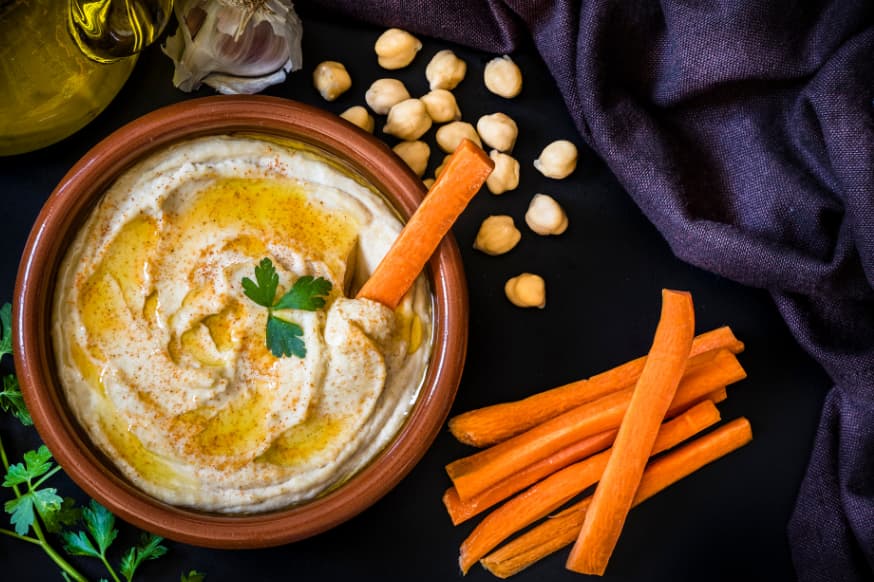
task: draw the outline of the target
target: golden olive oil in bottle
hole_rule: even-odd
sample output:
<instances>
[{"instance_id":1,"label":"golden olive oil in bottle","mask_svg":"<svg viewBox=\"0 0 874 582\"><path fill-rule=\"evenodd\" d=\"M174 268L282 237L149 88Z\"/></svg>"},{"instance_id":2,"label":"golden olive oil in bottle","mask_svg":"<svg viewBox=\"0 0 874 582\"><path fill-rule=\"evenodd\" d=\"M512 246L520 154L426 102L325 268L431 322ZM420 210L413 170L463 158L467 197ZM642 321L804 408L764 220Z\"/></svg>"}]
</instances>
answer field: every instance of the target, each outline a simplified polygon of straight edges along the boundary
<instances>
[{"instance_id":1,"label":"golden olive oil in bottle","mask_svg":"<svg viewBox=\"0 0 874 582\"><path fill-rule=\"evenodd\" d=\"M134 53L156 38L169 17L171 0L160 0L164 11L145 12L143 7L152 2L127 0L105 0L99 2L44 0L0 0L0 155L11 155L31 151L63 139L81 128L99 114L122 88L137 61ZM94 48L83 53L83 48L92 46L75 35L76 27L85 24L92 27L93 37L88 37ZM146 26L140 17L160 15L160 20ZM122 25L119 10L130 17L133 24ZM88 13L89 19L75 21L75 16ZM98 40L97 32L105 36Z\"/></svg>"}]
</instances>

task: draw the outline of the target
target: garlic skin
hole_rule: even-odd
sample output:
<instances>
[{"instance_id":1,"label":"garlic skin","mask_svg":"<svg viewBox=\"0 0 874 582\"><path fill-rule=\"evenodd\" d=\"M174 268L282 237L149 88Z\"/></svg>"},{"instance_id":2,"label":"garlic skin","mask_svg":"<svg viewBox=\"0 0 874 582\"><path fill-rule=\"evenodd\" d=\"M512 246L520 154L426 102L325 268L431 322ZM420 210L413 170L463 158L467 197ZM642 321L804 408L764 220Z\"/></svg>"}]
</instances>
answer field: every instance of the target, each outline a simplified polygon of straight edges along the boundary
<instances>
[{"instance_id":1,"label":"garlic skin","mask_svg":"<svg viewBox=\"0 0 874 582\"><path fill-rule=\"evenodd\" d=\"M256 93L270 86L284 81L289 72L300 69L302 64L301 38L302 26L290 0L176 0L174 9L179 25L175 34L168 38L162 49L175 63L173 82L176 87L187 92L196 90L203 82L223 94Z\"/></svg>"}]
</instances>

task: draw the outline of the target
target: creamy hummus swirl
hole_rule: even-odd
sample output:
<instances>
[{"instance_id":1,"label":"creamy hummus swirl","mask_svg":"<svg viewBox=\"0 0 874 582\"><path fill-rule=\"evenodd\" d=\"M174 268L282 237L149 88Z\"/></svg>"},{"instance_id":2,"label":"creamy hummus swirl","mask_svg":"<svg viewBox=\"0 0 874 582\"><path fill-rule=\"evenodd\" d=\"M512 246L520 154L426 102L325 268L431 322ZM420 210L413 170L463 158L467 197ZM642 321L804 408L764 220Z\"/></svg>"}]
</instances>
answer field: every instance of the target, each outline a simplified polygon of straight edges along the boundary
<instances>
[{"instance_id":1,"label":"creamy hummus swirl","mask_svg":"<svg viewBox=\"0 0 874 582\"><path fill-rule=\"evenodd\" d=\"M422 276L396 312L373 301L346 298L346 293L366 278L400 232L401 221L379 195L334 164L301 149L252 137L211 137L189 141L161 151L130 169L107 191L75 239L60 268L53 314L53 340L60 377L69 403L90 437L131 481L150 494L169 503L228 513L268 510L310 499L337 485L372 459L399 429L416 397L430 356L431 304L427 283ZM279 296L301 276L325 277L334 285L325 307L315 311L286 310L275 313L302 326L307 357L276 357L265 347L266 310L245 296L241 282L264 257L270 258L279 275Z\"/></svg>"}]
</instances>

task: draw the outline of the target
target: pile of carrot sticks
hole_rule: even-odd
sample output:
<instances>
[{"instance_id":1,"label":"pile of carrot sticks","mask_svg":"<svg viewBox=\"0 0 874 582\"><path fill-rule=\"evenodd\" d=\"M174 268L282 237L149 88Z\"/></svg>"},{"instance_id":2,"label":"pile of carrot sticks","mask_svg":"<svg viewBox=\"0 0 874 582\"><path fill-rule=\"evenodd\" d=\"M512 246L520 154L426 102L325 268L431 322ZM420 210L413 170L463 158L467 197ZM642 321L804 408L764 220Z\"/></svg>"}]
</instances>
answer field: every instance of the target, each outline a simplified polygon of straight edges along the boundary
<instances>
[{"instance_id":1,"label":"pile of carrot sticks","mask_svg":"<svg viewBox=\"0 0 874 582\"><path fill-rule=\"evenodd\" d=\"M662 290L662 309L649 354L602 373L516 401L477 409L452 418L448 428L462 442L483 449L446 466L453 484L442 499L455 525L491 509L460 546L459 564L464 574L478 562L501 579L512 575L572 544L566 567L578 573L603 575L630 508L709 463L748 443L753 438L748 420L742 417L695 437L721 420L716 405L727 397L726 387L747 375L735 356L745 347L726 326L695 336L693 303L689 292ZM536 523L516 539L506 540ZM593 485L594 493L584 496Z\"/></svg>"}]
</instances>

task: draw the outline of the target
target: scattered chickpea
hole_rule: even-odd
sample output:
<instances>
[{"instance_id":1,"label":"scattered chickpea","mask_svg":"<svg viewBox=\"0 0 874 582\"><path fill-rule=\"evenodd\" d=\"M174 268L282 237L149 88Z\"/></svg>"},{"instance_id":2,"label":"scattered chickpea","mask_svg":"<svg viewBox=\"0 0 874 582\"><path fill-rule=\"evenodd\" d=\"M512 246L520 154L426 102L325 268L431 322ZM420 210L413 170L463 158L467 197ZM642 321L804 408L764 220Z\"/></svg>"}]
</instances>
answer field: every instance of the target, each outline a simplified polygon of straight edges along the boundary
<instances>
[{"instance_id":1,"label":"scattered chickpea","mask_svg":"<svg viewBox=\"0 0 874 582\"><path fill-rule=\"evenodd\" d=\"M351 87L351 77L343 64L335 61L324 61L317 66L313 73L313 80L315 87L326 101L333 101L346 91Z\"/></svg>"},{"instance_id":2,"label":"scattered chickpea","mask_svg":"<svg viewBox=\"0 0 874 582\"><path fill-rule=\"evenodd\" d=\"M457 147L465 137L470 140L480 147L482 147L482 142L475 128L469 123L461 121L455 121L444 125L439 128L436 133L435 138L438 145L443 151L449 153L454 152Z\"/></svg>"},{"instance_id":3,"label":"scattered chickpea","mask_svg":"<svg viewBox=\"0 0 874 582\"><path fill-rule=\"evenodd\" d=\"M427 167L430 154L430 148L427 143L420 141L403 141L394 146L393 150L413 171L419 177L423 176Z\"/></svg>"},{"instance_id":4,"label":"scattered chickpea","mask_svg":"<svg viewBox=\"0 0 874 582\"><path fill-rule=\"evenodd\" d=\"M386 125L383 129L384 132L404 140L416 140L424 134L431 126L432 122L423 102L418 99L406 99L393 106L389 111Z\"/></svg>"},{"instance_id":5,"label":"scattered chickpea","mask_svg":"<svg viewBox=\"0 0 874 582\"><path fill-rule=\"evenodd\" d=\"M492 194L498 195L516 188L519 183L519 176L520 164L516 159L509 155L492 149L489 155L495 166L486 181L487 187Z\"/></svg>"},{"instance_id":6,"label":"scattered chickpea","mask_svg":"<svg viewBox=\"0 0 874 582\"><path fill-rule=\"evenodd\" d=\"M373 82L365 93L365 100L368 106L377 114L384 115L388 113L391 108L398 103L410 98L410 94L404 84L399 79L383 78Z\"/></svg>"},{"instance_id":7,"label":"scattered chickpea","mask_svg":"<svg viewBox=\"0 0 874 582\"><path fill-rule=\"evenodd\" d=\"M436 180L434 179L436 178L427 178L423 180L423 184L430 190Z\"/></svg>"},{"instance_id":8,"label":"scattered chickpea","mask_svg":"<svg viewBox=\"0 0 874 582\"><path fill-rule=\"evenodd\" d=\"M537 307L541 309L545 307L545 283L542 277L538 275L529 273L523 273L510 279L506 282L504 290L507 297L513 304L519 307Z\"/></svg>"},{"instance_id":9,"label":"scattered chickpea","mask_svg":"<svg viewBox=\"0 0 874 582\"><path fill-rule=\"evenodd\" d=\"M505 152L513 150L518 134L518 127L514 120L504 113L498 112L493 114L483 116L478 120L476 128L483 142L487 145L499 151Z\"/></svg>"},{"instance_id":10,"label":"scattered chickpea","mask_svg":"<svg viewBox=\"0 0 874 582\"><path fill-rule=\"evenodd\" d=\"M516 96L520 93L522 86L522 77L520 69L509 56L505 55L504 56L493 59L486 64L484 71L484 82L487 89L493 93L506 98L512 98Z\"/></svg>"},{"instance_id":11,"label":"scattered chickpea","mask_svg":"<svg viewBox=\"0 0 874 582\"><path fill-rule=\"evenodd\" d=\"M445 89L450 90L454 88L463 80L466 73L466 62L456 56L452 50L445 49L436 53L432 58L426 68L426 78L429 82L431 90L438 89Z\"/></svg>"},{"instance_id":12,"label":"scattered chickpea","mask_svg":"<svg viewBox=\"0 0 874 582\"><path fill-rule=\"evenodd\" d=\"M545 147L538 158L534 163L534 167L547 177L557 179L563 179L572 173L576 166L578 154L576 146L572 142L565 140L558 140L551 143Z\"/></svg>"},{"instance_id":13,"label":"scattered chickpea","mask_svg":"<svg viewBox=\"0 0 874 582\"><path fill-rule=\"evenodd\" d=\"M393 70L403 68L410 64L422 47L422 43L408 32L397 28L390 28L381 34L375 44L374 48L380 66L386 69Z\"/></svg>"},{"instance_id":14,"label":"scattered chickpea","mask_svg":"<svg viewBox=\"0 0 874 582\"><path fill-rule=\"evenodd\" d=\"M362 129L370 133L373 133L375 125L374 119L363 106L352 106L339 115L350 122Z\"/></svg>"},{"instance_id":15,"label":"scattered chickpea","mask_svg":"<svg viewBox=\"0 0 874 582\"><path fill-rule=\"evenodd\" d=\"M481 225L474 243L474 248L490 255L499 255L507 252L514 248L521 238L521 232L515 227L512 216L506 215L493 215L485 219Z\"/></svg>"},{"instance_id":16,"label":"scattered chickpea","mask_svg":"<svg viewBox=\"0 0 874 582\"><path fill-rule=\"evenodd\" d=\"M454 95L449 91L445 89L434 89L420 98L425 104L429 114L434 122L443 123L461 119L461 113Z\"/></svg>"},{"instance_id":17,"label":"scattered chickpea","mask_svg":"<svg viewBox=\"0 0 874 582\"><path fill-rule=\"evenodd\" d=\"M531 230L540 235L557 235L562 233L567 229L568 223L568 219L566 214L562 207L550 196L538 193L532 198L525 216L525 220Z\"/></svg>"}]
</instances>

